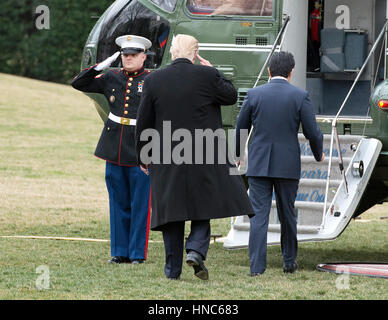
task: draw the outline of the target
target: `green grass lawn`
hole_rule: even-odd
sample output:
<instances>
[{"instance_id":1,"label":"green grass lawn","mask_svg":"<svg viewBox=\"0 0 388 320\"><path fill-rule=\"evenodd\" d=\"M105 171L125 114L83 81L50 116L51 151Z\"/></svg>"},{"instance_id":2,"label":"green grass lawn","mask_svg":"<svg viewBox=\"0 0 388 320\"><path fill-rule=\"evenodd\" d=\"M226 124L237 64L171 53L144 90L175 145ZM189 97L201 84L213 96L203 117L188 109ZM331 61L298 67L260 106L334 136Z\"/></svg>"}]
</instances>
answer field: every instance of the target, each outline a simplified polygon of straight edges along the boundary
<instances>
[{"instance_id":1,"label":"green grass lawn","mask_svg":"<svg viewBox=\"0 0 388 320\"><path fill-rule=\"evenodd\" d=\"M363 215L361 220L353 221L338 239L330 242L300 243L298 258L300 268L295 275L283 275L280 246L269 246L267 271L262 277L248 278L249 262L247 249L228 251L223 248L221 243L211 244L206 265L209 269L210 279L204 282L194 277L192 268L185 266L180 281L169 281L163 276L164 250L160 232L151 232L147 262L142 265L111 265L107 263L110 256L109 242L96 242L6 238L1 236L25 235L109 239L109 223L108 198L104 178L105 163L94 157L93 153L102 128L102 123L91 101L84 95L67 86L0 74L0 146L0 299L232 299L388 299L388 281L384 279L351 276L348 289L337 289L338 275L316 271L316 264L333 261L373 261L380 262L388 260L387 220L381 220L380 216L388 216L388 205L376 206ZM42 265L47 266L50 274L48 290L38 290L37 283L39 276L36 269ZM230 219L212 220L212 232L225 236L229 230Z\"/></svg>"}]
</instances>

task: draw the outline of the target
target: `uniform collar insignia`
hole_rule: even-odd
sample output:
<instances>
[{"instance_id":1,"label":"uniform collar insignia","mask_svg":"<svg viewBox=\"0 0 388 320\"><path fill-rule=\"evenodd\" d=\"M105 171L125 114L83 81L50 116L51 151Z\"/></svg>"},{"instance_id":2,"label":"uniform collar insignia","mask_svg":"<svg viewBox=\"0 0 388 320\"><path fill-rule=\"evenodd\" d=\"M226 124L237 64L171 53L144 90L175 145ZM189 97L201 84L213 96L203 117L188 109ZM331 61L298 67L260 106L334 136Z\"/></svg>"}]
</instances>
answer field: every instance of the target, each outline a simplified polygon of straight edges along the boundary
<instances>
[{"instance_id":1,"label":"uniform collar insignia","mask_svg":"<svg viewBox=\"0 0 388 320\"><path fill-rule=\"evenodd\" d=\"M123 68L122 70L125 76L130 77L136 77L143 73L144 71L144 67L143 67L138 70L131 72L125 71Z\"/></svg>"}]
</instances>

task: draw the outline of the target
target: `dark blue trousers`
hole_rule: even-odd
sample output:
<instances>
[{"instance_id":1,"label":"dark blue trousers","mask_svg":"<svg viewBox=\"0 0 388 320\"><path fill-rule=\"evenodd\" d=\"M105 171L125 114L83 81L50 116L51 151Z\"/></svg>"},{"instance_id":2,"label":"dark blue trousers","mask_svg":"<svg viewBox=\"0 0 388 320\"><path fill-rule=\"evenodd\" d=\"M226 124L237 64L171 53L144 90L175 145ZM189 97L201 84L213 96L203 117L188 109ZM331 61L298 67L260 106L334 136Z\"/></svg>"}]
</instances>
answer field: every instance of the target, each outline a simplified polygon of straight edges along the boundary
<instances>
[{"instance_id":1,"label":"dark blue trousers","mask_svg":"<svg viewBox=\"0 0 388 320\"><path fill-rule=\"evenodd\" d=\"M111 255L127 257L132 260L139 259L146 259L148 242L150 210L150 178L142 172L140 168L136 166L132 167L125 167L106 162L106 173L105 178L109 195L110 219Z\"/></svg>"},{"instance_id":2,"label":"dark blue trousers","mask_svg":"<svg viewBox=\"0 0 388 320\"><path fill-rule=\"evenodd\" d=\"M165 266L164 271L167 278L176 278L180 276L182 269L184 241L185 221L167 223L162 230L165 249ZM191 249L201 254L205 261L210 242L210 220L202 220L200 221L191 221L191 230L186 242L185 250L188 253Z\"/></svg>"},{"instance_id":3,"label":"dark blue trousers","mask_svg":"<svg viewBox=\"0 0 388 320\"><path fill-rule=\"evenodd\" d=\"M299 180L275 178L257 177L248 177L249 187L249 195L255 214L250 220L249 250L250 262L250 268L252 273L263 273L266 268L267 246L267 236L270 212L273 194L273 189L275 192L277 211L281 226L281 247L284 265L291 265L296 259L298 246L297 239L297 223L294 211L294 205L297 194Z\"/></svg>"}]
</instances>

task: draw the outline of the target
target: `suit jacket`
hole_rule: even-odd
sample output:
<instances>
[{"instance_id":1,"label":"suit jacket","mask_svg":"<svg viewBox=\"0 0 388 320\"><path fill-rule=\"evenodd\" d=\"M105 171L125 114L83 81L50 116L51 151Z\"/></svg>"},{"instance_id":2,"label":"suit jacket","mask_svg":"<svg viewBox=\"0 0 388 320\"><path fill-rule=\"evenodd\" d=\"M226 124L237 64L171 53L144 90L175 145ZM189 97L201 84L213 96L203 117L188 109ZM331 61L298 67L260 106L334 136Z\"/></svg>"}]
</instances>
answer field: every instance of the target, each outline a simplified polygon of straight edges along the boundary
<instances>
[{"instance_id":1,"label":"suit jacket","mask_svg":"<svg viewBox=\"0 0 388 320\"><path fill-rule=\"evenodd\" d=\"M136 132L136 147L139 159L142 147L148 143L139 139L144 129L155 129L160 137L160 141L156 139L153 147L160 148L160 163L152 163L150 171L152 196L151 201L152 212L151 219L151 229L160 230L163 225L171 222L193 220L203 220L243 215L254 215L242 178L238 176L231 176L228 171L233 166L228 162L219 165L217 161L218 150L216 140L211 150L206 148L202 165L195 160L200 152L195 153L195 129L210 129L214 131L222 128L221 105L231 105L237 102L237 93L232 83L226 79L214 68L192 64L188 59L176 59L166 68L152 72L145 78L143 93L137 119ZM164 159L172 158L175 148L182 141L174 141L169 149L164 144L164 139L172 140L163 126L164 121L170 121L172 135L178 129L184 129L191 134L193 140L189 142L189 147L193 149L189 161L179 164L175 163L165 164ZM214 153L215 164L206 164L206 155ZM201 146L207 146L204 138ZM222 145L226 147L226 139Z\"/></svg>"},{"instance_id":2,"label":"suit jacket","mask_svg":"<svg viewBox=\"0 0 388 320\"><path fill-rule=\"evenodd\" d=\"M317 124L309 96L307 92L292 85L286 80L277 78L264 85L249 90L237 120L236 131L236 154L239 155L240 145L240 129L249 129L254 128L248 147L248 159L247 176L256 177L263 177L299 179L301 170L300 149L298 138L299 127L302 126L303 133L309 141L311 149L316 160L320 161L322 156L323 136Z\"/></svg>"},{"instance_id":3,"label":"suit jacket","mask_svg":"<svg viewBox=\"0 0 388 320\"><path fill-rule=\"evenodd\" d=\"M89 93L99 93L105 96L109 104L110 112L119 117L136 119L138 108L140 101L144 79L148 72L143 69L133 72L128 72L122 69L116 70L110 70L104 73L95 70L94 66L84 70L78 75L74 79L71 84L75 89ZM108 118L105 123L98 143L95 152L95 156L115 164L125 166L137 166L137 161L135 147L135 126L125 125L114 122Z\"/></svg>"}]
</instances>

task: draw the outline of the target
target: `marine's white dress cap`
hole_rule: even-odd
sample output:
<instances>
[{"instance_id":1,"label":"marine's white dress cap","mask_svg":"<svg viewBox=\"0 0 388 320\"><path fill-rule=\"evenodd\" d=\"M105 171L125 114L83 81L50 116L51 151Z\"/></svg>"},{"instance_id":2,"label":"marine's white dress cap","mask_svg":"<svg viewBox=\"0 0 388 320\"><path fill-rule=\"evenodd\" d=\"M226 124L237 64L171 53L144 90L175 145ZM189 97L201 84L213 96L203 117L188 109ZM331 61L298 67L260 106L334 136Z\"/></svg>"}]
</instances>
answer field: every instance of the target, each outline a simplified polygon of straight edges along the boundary
<instances>
[{"instance_id":1,"label":"marine's white dress cap","mask_svg":"<svg viewBox=\"0 0 388 320\"><path fill-rule=\"evenodd\" d=\"M120 46L122 53L127 54L135 54L140 52L144 52L152 46L152 45L151 41L146 38L140 36L130 35L125 35L117 38L115 41L118 46Z\"/></svg>"}]
</instances>

